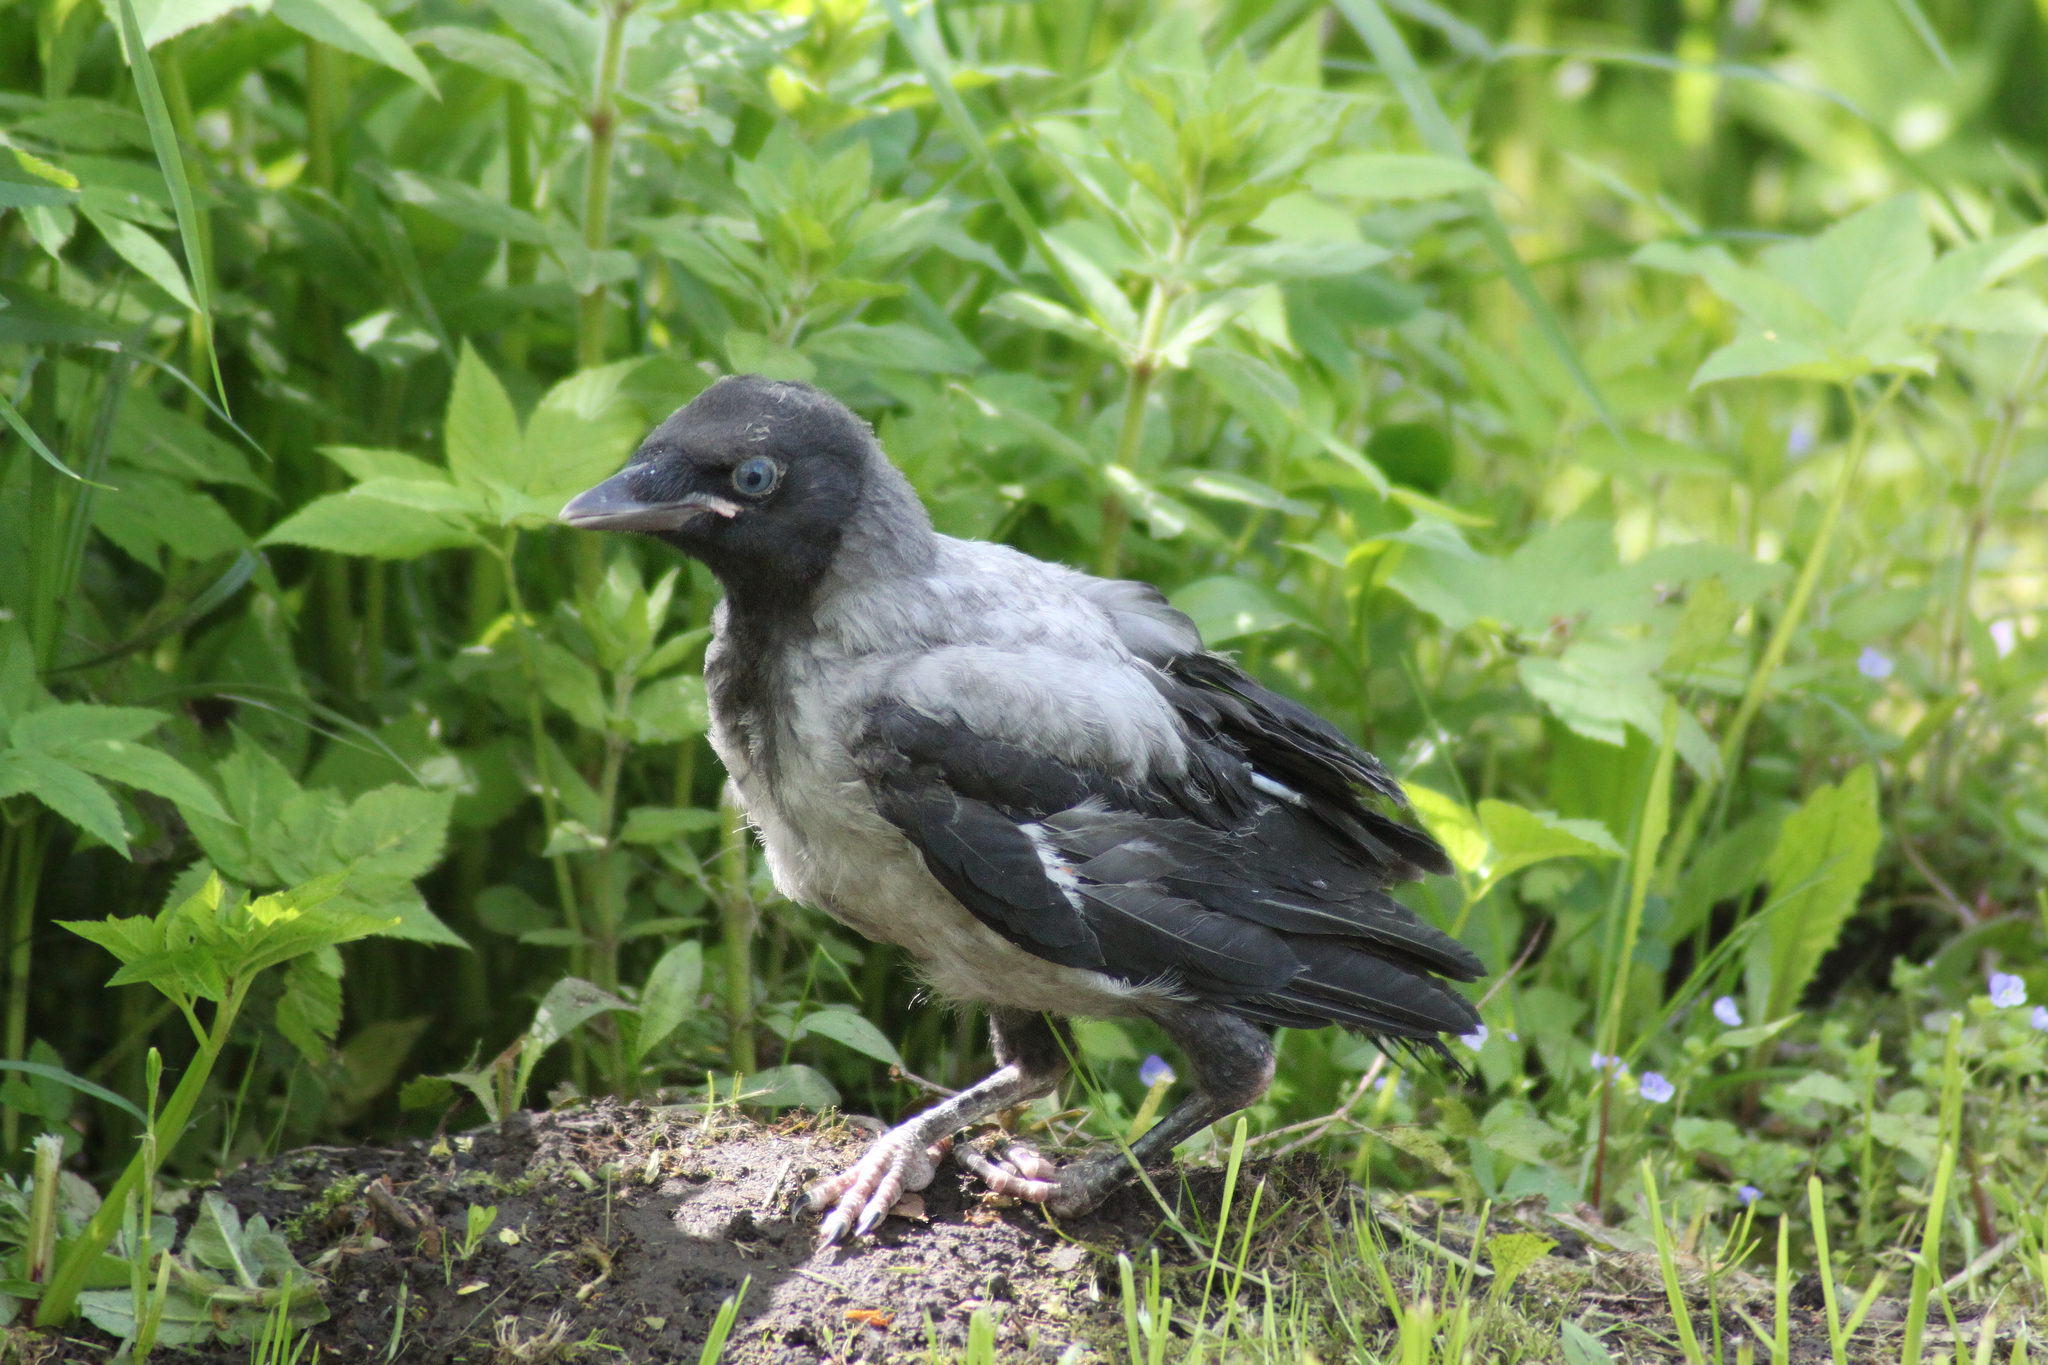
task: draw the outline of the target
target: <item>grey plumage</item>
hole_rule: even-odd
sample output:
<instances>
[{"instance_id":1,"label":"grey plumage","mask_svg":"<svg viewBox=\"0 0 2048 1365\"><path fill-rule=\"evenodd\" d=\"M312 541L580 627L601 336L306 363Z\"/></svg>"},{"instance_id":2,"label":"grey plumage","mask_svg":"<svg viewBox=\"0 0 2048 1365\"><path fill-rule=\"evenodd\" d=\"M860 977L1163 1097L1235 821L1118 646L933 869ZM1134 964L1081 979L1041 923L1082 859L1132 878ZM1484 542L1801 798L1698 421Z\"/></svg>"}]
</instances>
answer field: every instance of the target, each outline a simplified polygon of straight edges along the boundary
<instances>
[{"instance_id":1,"label":"grey plumage","mask_svg":"<svg viewBox=\"0 0 2048 1365\"><path fill-rule=\"evenodd\" d=\"M836 1209L823 1236L873 1226L901 1190L929 1177L928 1143L993 1110L1052 1087L1065 1063L1037 1015L1150 1016L1189 1051L1197 1091L1138 1145L1144 1160L1261 1093L1271 1073L1271 1048L1256 1025L1344 1025L1402 1045L1440 1048L1439 1033L1470 1029L1478 1014L1433 974L1473 980L1479 961L1381 889L1448 866L1434 841L1376 808L1399 785L1332 726L1205 651L1191 623L1147 585L1099 580L1002 546L941 536L864 424L831 398L805 386L744 377L722 380L657 429L622 473L564 508L571 525L646 531L707 562L726 587L705 666L714 746L739 790L779 889L871 937L907 947L939 994L990 1006L1003 1066L988 1082L885 1137L862 1165L821 1187ZM1058 1173L1022 1150L1000 1166L972 1158L997 1185L1070 1211L1094 1203L1126 1172L1120 1158L1083 1160Z\"/></svg>"}]
</instances>

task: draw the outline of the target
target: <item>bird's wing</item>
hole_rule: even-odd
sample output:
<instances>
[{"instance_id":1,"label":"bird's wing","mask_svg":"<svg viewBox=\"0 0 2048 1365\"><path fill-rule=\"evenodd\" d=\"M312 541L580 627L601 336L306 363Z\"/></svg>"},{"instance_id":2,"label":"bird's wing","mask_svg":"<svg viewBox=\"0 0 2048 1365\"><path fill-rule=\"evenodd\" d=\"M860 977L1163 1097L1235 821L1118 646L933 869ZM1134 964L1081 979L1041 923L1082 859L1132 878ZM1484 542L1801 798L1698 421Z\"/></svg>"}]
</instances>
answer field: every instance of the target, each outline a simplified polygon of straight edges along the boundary
<instances>
[{"instance_id":1,"label":"bird's wing","mask_svg":"<svg viewBox=\"0 0 2048 1365\"><path fill-rule=\"evenodd\" d=\"M1086 578L1080 593L1107 615L1126 648L1149 667L1152 683L1173 706L1186 730L1201 744L1249 767L1264 794L1299 805L1355 850L1385 867L1390 880L1412 880L1425 873L1451 873L1452 867L1441 847L1425 833L1386 816L1370 804L1375 798L1405 804L1401 787L1378 760L1313 711L1260 685L1225 657L1206 651L1194 624L1151 585L1133 581Z\"/></svg>"},{"instance_id":2,"label":"bird's wing","mask_svg":"<svg viewBox=\"0 0 2048 1365\"><path fill-rule=\"evenodd\" d=\"M1442 1031L1467 1032L1478 1019L1470 1004L1430 974L1474 979L1481 966L1468 951L1385 894L1386 870L1300 805L1266 797L1249 781L1250 770L1217 751L1174 777L1120 775L1013 740L994 738L961 719L891 699L868 710L854 752L879 811L920 850L933 876L990 930L1048 961L1099 972L1133 985L1160 986L1265 1023L1309 1028L1335 1022L1386 1038L1431 1041ZM1203 788L1235 780L1238 789L1219 793ZM1234 820L1223 809L1231 803L1246 807Z\"/></svg>"}]
</instances>

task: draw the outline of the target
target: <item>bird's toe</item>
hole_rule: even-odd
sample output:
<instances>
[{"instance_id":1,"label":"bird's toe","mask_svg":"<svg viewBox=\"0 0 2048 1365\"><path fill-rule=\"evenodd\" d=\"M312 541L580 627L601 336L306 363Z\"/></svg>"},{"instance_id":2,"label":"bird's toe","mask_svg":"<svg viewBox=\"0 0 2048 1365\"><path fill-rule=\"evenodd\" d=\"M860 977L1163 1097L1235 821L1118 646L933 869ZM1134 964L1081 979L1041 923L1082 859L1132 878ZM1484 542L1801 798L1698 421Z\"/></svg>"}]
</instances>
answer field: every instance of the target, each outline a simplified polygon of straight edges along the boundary
<instances>
[{"instance_id":1,"label":"bird's toe","mask_svg":"<svg viewBox=\"0 0 2048 1365\"><path fill-rule=\"evenodd\" d=\"M897 1128L877 1139L854 1165L842 1173L816 1181L806 1193L812 1211L830 1209L819 1230L819 1245L831 1245L849 1233L864 1238L884 1219L906 1191L920 1190L931 1184L943 1146L927 1142L918 1131Z\"/></svg>"}]
</instances>

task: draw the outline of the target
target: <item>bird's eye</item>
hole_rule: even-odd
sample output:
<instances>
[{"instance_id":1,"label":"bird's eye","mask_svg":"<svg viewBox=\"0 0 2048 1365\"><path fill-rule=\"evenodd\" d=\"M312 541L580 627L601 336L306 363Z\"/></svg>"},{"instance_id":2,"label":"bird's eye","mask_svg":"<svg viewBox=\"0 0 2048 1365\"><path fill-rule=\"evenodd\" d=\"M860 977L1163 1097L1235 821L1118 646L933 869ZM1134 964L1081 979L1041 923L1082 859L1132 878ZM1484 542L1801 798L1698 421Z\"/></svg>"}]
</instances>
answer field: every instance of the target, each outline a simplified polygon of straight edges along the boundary
<instances>
[{"instance_id":1,"label":"bird's eye","mask_svg":"<svg viewBox=\"0 0 2048 1365\"><path fill-rule=\"evenodd\" d=\"M732 478L734 488L742 494L752 497L759 497L771 491L778 483L781 471L774 462L764 457L756 457L746 460L735 469Z\"/></svg>"}]
</instances>

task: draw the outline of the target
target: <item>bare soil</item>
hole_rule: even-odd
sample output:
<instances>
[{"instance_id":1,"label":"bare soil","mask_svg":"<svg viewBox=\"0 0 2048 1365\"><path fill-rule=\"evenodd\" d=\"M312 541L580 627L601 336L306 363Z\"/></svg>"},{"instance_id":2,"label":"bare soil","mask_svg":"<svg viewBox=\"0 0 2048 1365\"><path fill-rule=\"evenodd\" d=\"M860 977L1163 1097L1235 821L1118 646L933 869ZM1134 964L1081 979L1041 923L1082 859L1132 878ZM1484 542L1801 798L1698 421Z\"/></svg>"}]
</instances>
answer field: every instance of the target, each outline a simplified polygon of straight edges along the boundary
<instances>
[{"instance_id":1,"label":"bare soil","mask_svg":"<svg viewBox=\"0 0 2048 1365\"><path fill-rule=\"evenodd\" d=\"M1202 1298L1225 1174L1209 1168L1162 1169L1085 1218L1056 1223L1037 1207L1000 1206L951 1161L917 1203L858 1246L818 1249L816 1216L800 1210L805 1185L855 1158L872 1134L858 1122L798 1115L768 1127L731 1112L610 1104L513 1119L464 1137L385 1148L310 1148L231 1174L218 1187L240 1212L285 1230L298 1260L324 1274L329 1318L308 1333L328 1361L543 1365L555 1361L695 1362L723 1300L741 1299L724 1360L745 1364L958 1359L977 1311L994 1326L998 1360L1077 1364L1126 1358L1118 1254L1146 1269L1155 1250L1181 1314ZM1678 1344L1654 1256L1619 1231L1527 1206L1496 1210L1485 1235L1539 1230L1559 1245L1517 1279L1506 1301L1489 1296L1486 1271L1468 1271L1478 1222L1426 1199L1370 1195L1306 1154L1245 1166L1235 1206L1241 1220L1248 1190L1265 1181L1241 1304L1259 1322L1269 1283L1279 1311L1328 1343L1323 1359L1349 1358L1349 1342L1391 1345L1393 1323L1376 1294L1330 1270L1356 1267L1352 1222L1370 1216L1395 1252L1388 1263L1407 1291L1421 1277L1464 1284L1528 1360L1559 1360L1558 1325L1568 1319L1597 1334L1616 1361L1676 1360ZM1717 1282L1724 1359L1774 1316L1767 1285L1735 1272ZM57 1341L10 1333L0 1359L103 1361L111 1345L88 1329ZM1817 1290L1803 1285L1793 1296L1791 1358L1798 1365L1830 1356ZM1881 1300L1850 1352L1857 1361L1897 1360L1900 1304ZM1697 1334L1711 1356L1713 1332L1703 1274L1684 1266ZM216 1344L166 1358L247 1362L250 1346ZM464 1253L471 1207L496 1209L495 1221ZM1222 1314L1225 1290L1212 1284L1210 1321ZM1947 1355L1947 1325L1930 1332L1930 1346Z\"/></svg>"}]
</instances>

